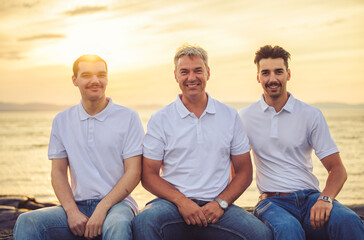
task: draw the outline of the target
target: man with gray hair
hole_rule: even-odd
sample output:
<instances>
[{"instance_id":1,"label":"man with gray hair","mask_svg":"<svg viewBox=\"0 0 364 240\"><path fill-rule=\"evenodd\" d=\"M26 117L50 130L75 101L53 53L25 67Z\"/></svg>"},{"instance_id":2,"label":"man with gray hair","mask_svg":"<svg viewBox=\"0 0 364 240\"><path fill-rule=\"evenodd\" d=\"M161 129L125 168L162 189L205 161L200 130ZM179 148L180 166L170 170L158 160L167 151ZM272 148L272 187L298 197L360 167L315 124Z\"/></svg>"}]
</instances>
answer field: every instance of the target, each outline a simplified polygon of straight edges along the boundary
<instances>
[{"instance_id":1,"label":"man with gray hair","mask_svg":"<svg viewBox=\"0 0 364 240\"><path fill-rule=\"evenodd\" d=\"M207 53L203 48L187 45L183 45L177 52L174 59L175 65L175 78L182 92L175 101L152 115L144 141L142 183L145 188L158 197L149 203L142 212L137 215L133 222L133 235L136 240L145 239L151 240L158 239L272 239L271 232L262 222L233 203L246 189L252 182L252 168L249 150L249 143L242 124L236 110L214 99L204 91L210 76ZM230 173L232 163L236 173L230 182Z\"/></svg>"}]
</instances>

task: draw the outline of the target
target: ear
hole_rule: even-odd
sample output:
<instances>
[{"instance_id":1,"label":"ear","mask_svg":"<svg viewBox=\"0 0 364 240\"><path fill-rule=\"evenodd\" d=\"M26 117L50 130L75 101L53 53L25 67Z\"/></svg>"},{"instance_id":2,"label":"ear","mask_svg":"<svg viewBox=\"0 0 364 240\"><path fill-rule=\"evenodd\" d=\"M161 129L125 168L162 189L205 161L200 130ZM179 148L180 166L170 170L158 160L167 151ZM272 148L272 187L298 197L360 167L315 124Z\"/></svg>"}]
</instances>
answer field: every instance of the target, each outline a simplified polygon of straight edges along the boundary
<instances>
[{"instance_id":1,"label":"ear","mask_svg":"<svg viewBox=\"0 0 364 240\"><path fill-rule=\"evenodd\" d=\"M287 81L289 81L291 77L291 72L289 68L287 71L288 74Z\"/></svg>"},{"instance_id":2,"label":"ear","mask_svg":"<svg viewBox=\"0 0 364 240\"><path fill-rule=\"evenodd\" d=\"M178 83L177 75L176 70L174 70L174 74L176 82Z\"/></svg>"},{"instance_id":3,"label":"ear","mask_svg":"<svg viewBox=\"0 0 364 240\"><path fill-rule=\"evenodd\" d=\"M72 79L73 85L77 87L78 85L76 81L78 79L74 76L72 76Z\"/></svg>"},{"instance_id":4,"label":"ear","mask_svg":"<svg viewBox=\"0 0 364 240\"><path fill-rule=\"evenodd\" d=\"M257 82L260 83L261 83L259 76L259 72L257 72Z\"/></svg>"},{"instance_id":5,"label":"ear","mask_svg":"<svg viewBox=\"0 0 364 240\"><path fill-rule=\"evenodd\" d=\"M208 66L207 71L207 80L209 80L210 76L210 68Z\"/></svg>"}]
</instances>

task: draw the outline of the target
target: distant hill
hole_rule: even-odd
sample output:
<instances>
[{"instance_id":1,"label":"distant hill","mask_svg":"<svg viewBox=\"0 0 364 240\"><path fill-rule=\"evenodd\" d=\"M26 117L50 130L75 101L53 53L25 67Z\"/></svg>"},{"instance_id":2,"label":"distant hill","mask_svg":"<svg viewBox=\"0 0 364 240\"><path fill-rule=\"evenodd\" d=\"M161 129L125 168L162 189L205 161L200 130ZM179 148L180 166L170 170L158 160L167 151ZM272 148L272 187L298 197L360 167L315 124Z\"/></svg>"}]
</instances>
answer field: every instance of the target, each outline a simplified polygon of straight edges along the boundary
<instances>
[{"instance_id":1,"label":"distant hill","mask_svg":"<svg viewBox=\"0 0 364 240\"><path fill-rule=\"evenodd\" d=\"M347 104L343 103L325 102L319 102L317 103L310 103L310 105L320 109L364 109L364 104ZM225 102L226 104L239 110L251 104L252 103L246 102Z\"/></svg>"},{"instance_id":2,"label":"distant hill","mask_svg":"<svg viewBox=\"0 0 364 240\"><path fill-rule=\"evenodd\" d=\"M355 109L364 109L364 104L348 104L342 103L324 102L318 102L320 103L316 103L310 104L313 106L322 109L320 108L329 109L342 109L346 108Z\"/></svg>"},{"instance_id":3,"label":"distant hill","mask_svg":"<svg viewBox=\"0 0 364 240\"><path fill-rule=\"evenodd\" d=\"M30 103L24 104L8 103L0 102L0 111L46 111L59 110L63 110L69 107L70 106L62 105L47 104L39 103Z\"/></svg>"},{"instance_id":4,"label":"distant hill","mask_svg":"<svg viewBox=\"0 0 364 240\"><path fill-rule=\"evenodd\" d=\"M40 103L32 103L24 104L8 103L0 102L0 111L61 111L71 106L65 105L46 104ZM311 105L318 108L323 109L364 109L364 104L347 104L343 103L321 102L316 103L312 103ZM141 109L143 110L148 109L152 109L157 110L163 107L163 105L144 104L146 105L139 105L129 106L136 110ZM228 105L238 110L239 110L251 104L251 102L224 102Z\"/></svg>"}]
</instances>

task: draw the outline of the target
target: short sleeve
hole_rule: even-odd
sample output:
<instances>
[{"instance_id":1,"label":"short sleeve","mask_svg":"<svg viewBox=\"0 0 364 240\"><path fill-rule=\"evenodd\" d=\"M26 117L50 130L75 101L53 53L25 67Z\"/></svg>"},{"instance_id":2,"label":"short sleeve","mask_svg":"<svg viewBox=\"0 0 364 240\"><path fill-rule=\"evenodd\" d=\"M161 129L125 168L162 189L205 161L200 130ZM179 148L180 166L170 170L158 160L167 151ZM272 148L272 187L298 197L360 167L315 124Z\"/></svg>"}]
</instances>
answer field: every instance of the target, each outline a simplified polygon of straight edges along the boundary
<instances>
[{"instance_id":1,"label":"short sleeve","mask_svg":"<svg viewBox=\"0 0 364 240\"><path fill-rule=\"evenodd\" d=\"M56 117L53 121L52 125L52 129L49 144L48 153L48 157L50 160L53 159L58 159L65 158L67 157L67 153L61 138L59 128L57 115Z\"/></svg>"},{"instance_id":2,"label":"short sleeve","mask_svg":"<svg viewBox=\"0 0 364 240\"><path fill-rule=\"evenodd\" d=\"M317 114L315 116L314 120L312 124L312 129L310 137L311 144L313 148L315 151L316 156L321 160L326 157L332 154L339 152L337 147L329 131L329 129L325 119L321 111L318 110Z\"/></svg>"},{"instance_id":3,"label":"short sleeve","mask_svg":"<svg viewBox=\"0 0 364 240\"><path fill-rule=\"evenodd\" d=\"M235 113L234 122L234 133L233 138L231 144L231 155L240 155L246 153L250 151L250 147L248 138L241 120L237 112Z\"/></svg>"},{"instance_id":4,"label":"short sleeve","mask_svg":"<svg viewBox=\"0 0 364 240\"><path fill-rule=\"evenodd\" d=\"M143 143L143 156L149 158L153 160L162 160L164 157L165 147L165 143L163 135L162 121L157 120L159 118L154 115L153 114L149 121L147 127L147 132L144 138Z\"/></svg>"},{"instance_id":5,"label":"short sleeve","mask_svg":"<svg viewBox=\"0 0 364 240\"><path fill-rule=\"evenodd\" d=\"M127 138L124 145L122 155L123 159L125 159L136 156L142 154L142 144L144 133L143 127L140 119L138 114L136 112L132 111L132 115L130 121L127 137Z\"/></svg>"}]
</instances>

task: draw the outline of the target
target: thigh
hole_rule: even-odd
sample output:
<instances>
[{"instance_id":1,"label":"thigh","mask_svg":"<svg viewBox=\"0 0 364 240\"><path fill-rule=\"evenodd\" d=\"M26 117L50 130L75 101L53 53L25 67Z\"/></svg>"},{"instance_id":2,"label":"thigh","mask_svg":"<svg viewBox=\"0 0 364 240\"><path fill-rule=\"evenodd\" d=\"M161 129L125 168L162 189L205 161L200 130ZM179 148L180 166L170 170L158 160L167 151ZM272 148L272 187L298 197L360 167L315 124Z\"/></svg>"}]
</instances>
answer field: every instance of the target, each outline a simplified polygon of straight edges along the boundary
<instances>
[{"instance_id":1,"label":"thigh","mask_svg":"<svg viewBox=\"0 0 364 240\"><path fill-rule=\"evenodd\" d=\"M116 204L109 210L104 222L102 230L103 239L131 239L132 237L131 223L134 217L134 213L132 209L129 205L124 202L120 202Z\"/></svg>"},{"instance_id":2,"label":"thigh","mask_svg":"<svg viewBox=\"0 0 364 240\"><path fill-rule=\"evenodd\" d=\"M177 208L174 204L168 201L163 199L157 198L146 205L146 207L134 218L133 223L133 234L135 237L135 239L190 239L188 236L192 230L184 221Z\"/></svg>"},{"instance_id":3,"label":"thigh","mask_svg":"<svg viewBox=\"0 0 364 240\"><path fill-rule=\"evenodd\" d=\"M285 203L279 199L272 199L268 198L259 202L254 210L254 214L270 228L274 236L274 239L300 239L305 240L305 234L300 222L297 218L288 211L282 207Z\"/></svg>"},{"instance_id":4,"label":"thigh","mask_svg":"<svg viewBox=\"0 0 364 240\"><path fill-rule=\"evenodd\" d=\"M331 211L329 220L322 229L313 229L310 222L310 213L312 206L316 203L318 198L321 193L315 193L311 194L307 197L307 206L306 215L304 221L303 226L306 232L307 237L314 240L331 239L360 239L359 235L360 236L364 236L364 228L361 220L359 216L354 212L350 209L340 203L336 200L333 201L333 207Z\"/></svg>"},{"instance_id":5,"label":"thigh","mask_svg":"<svg viewBox=\"0 0 364 240\"><path fill-rule=\"evenodd\" d=\"M218 222L214 224L209 224L207 228L202 228L200 232L204 235L203 239L242 239L250 240L257 239L272 239L272 234L270 229L266 226L257 218L243 209L235 205L230 205Z\"/></svg>"},{"instance_id":6,"label":"thigh","mask_svg":"<svg viewBox=\"0 0 364 240\"><path fill-rule=\"evenodd\" d=\"M18 221L17 225L14 231L15 237L17 239L27 239L32 236L36 239L83 239L77 237L73 235L68 226L67 216L64 210L61 206L52 207L44 208L20 215Z\"/></svg>"}]
</instances>

